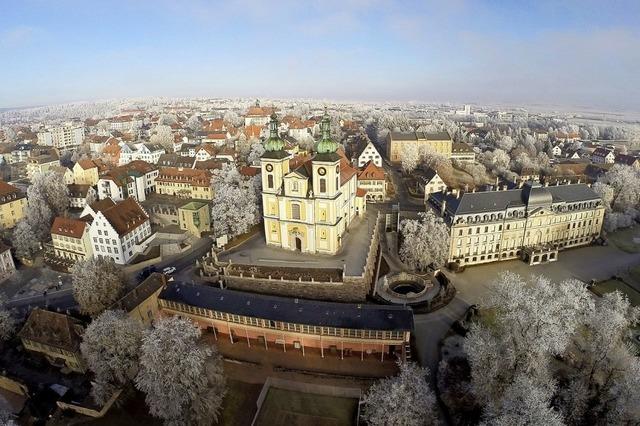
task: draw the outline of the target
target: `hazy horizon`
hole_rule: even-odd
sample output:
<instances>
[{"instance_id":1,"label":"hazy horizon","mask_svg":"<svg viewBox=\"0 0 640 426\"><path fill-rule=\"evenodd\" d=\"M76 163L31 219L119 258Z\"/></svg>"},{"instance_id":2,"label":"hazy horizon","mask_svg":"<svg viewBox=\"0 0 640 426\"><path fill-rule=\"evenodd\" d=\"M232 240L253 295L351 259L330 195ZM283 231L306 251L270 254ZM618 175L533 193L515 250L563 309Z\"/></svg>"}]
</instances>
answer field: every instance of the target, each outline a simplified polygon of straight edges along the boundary
<instances>
[{"instance_id":1,"label":"hazy horizon","mask_svg":"<svg viewBox=\"0 0 640 426\"><path fill-rule=\"evenodd\" d=\"M0 53L8 65L0 69L0 107L12 108L104 99L147 97L316 98L348 101L462 103L548 106L558 108L584 108L608 111L640 111L640 34L635 22L640 15L640 2L622 1L604 5L595 1L542 1L523 6L509 2L467 1L435 2L401 2L380 0L316 1L311 2L238 0L229 2L187 1L107 1L89 5L75 0L57 1L28 0L4 5L0 23Z\"/></svg>"}]
</instances>

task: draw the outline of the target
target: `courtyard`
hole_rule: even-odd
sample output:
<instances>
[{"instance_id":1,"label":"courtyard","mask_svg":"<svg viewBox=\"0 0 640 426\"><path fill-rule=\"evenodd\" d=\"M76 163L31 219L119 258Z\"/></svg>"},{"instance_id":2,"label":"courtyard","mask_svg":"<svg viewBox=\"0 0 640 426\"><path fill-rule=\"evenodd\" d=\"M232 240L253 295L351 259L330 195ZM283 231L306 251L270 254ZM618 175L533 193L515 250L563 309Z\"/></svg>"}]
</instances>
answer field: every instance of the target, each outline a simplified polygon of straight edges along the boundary
<instances>
[{"instance_id":1,"label":"courtyard","mask_svg":"<svg viewBox=\"0 0 640 426\"><path fill-rule=\"evenodd\" d=\"M263 230L255 236L241 245L217 255L220 261L229 261L239 264L249 264L276 267L281 266L323 268L346 268L346 275L360 275L364 267L371 237L375 226L378 210L369 205L366 213L362 216L355 219L343 237L342 248L335 256L306 254L294 251L277 248L266 245Z\"/></svg>"}]
</instances>

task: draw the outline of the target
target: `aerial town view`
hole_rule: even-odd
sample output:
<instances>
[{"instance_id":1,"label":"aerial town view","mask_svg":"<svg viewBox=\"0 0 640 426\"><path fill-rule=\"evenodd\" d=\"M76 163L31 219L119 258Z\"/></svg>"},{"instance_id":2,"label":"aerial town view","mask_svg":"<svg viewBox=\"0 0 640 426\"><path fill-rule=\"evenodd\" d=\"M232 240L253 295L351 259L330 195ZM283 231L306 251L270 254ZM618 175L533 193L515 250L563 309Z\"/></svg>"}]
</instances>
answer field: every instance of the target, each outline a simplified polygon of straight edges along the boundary
<instances>
[{"instance_id":1,"label":"aerial town view","mask_svg":"<svg viewBox=\"0 0 640 426\"><path fill-rule=\"evenodd\" d=\"M0 425L403 426L569 426L640 425L640 29L640 3L636 0L491 1L305 0L104 0L2 0L0 10L0 406Z\"/></svg>"}]
</instances>

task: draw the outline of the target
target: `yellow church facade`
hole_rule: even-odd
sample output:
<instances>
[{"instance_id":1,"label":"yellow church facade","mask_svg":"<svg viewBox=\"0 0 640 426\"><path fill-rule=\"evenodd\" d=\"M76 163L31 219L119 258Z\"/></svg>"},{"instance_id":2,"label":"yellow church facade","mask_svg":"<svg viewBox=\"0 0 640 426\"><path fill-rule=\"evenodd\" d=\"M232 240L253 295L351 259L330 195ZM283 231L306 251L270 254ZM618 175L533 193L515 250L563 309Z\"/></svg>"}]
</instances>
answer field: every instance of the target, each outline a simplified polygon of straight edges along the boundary
<instances>
[{"instance_id":1,"label":"yellow church facade","mask_svg":"<svg viewBox=\"0 0 640 426\"><path fill-rule=\"evenodd\" d=\"M270 124L271 135L265 146L265 154L261 157L263 214L266 243L271 246L308 253L336 254L341 248L343 235L356 216L363 214L366 207L363 196L358 193L356 171L343 156L337 152L338 145L329 139L329 121L326 115L323 124L323 139L317 144L315 156L291 170L289 156L282 148L282 144L277 133L277 122L273 116Z\"/></svg>"}]
</instances>

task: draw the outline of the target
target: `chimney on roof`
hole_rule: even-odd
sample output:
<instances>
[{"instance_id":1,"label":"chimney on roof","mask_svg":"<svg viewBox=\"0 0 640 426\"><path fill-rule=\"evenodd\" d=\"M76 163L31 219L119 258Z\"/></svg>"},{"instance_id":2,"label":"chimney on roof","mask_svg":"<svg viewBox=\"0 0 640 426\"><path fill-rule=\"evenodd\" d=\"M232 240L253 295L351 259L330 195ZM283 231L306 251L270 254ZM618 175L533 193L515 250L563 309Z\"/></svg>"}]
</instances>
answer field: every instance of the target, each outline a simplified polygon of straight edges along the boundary
<instances>
[{"instance_id":1,"label":"chimney on roof","mask_svg":"<svg viewBox=\"0 0 640 426\"><path fill-rule=\"evenodd\" d=\"M444 198L441 207L441 216L445 217L446 206L447 202Z\"/></svg>"},{"instance_id":2,"label":"chimney on roof","mask_svg":"<svg viewBox=\"0 0 640 426\"><path fill-rule=\"evenodd\" d=\"M548 181L545 181L544 183L544 187L548 187L549 186Z\"/></svg>"},{"instance_id":3,"label":"chimney on roof","mask_svg":"<svg viewBox=\"0 0 640 426\"><path fill-rule=\"evenodd\" d=\"M577 183L580 184L581 183L581 179L579 178L578 177Z\"/></svg>"},{"instance_id":4,"label":"chimney on roof","mask_svg":"<svg viewBox=\"0 0 640 426\"><path fill-rule=\"evenodd\" d=\"M516 184L517 180L517 176L514 176L513 179L513 183Z\"/></svg>"}]
</instances>

